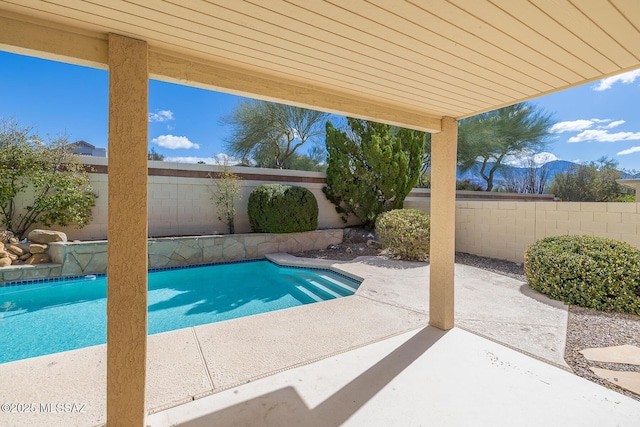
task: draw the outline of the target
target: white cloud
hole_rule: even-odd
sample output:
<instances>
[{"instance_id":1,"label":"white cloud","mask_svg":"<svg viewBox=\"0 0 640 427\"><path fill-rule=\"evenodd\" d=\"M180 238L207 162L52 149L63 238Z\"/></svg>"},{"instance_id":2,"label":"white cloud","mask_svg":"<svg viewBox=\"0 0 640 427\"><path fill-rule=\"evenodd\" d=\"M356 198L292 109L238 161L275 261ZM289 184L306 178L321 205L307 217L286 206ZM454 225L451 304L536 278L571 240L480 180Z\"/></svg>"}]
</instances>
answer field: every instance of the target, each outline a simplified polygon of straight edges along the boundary
<instances>
[{"instance_id":1,"label":"white cloud","mask_svg":"<svg viewBox=\"0 0 640 427\"><path fill-rule=\"evenodd\" d=\"M173 112L169 110L161 110L154 113L149 113L148 116L148 121L151 122L165 122L169 121L174 120Z\"/></svg>"},{"instance_id":2,"label":"white cloud","mask_svg":"<svg viewBox=\"0 0 640 427\"><path fill-rule=\"evenodd\" d=\"M540 166L549 162L557 160L560 160L556 155L550 152L542 152L534 154L532 157L531 155L533 153L525 153L520 156L508 156L502 161L506 165L517 167L528 167L531 166L529 162L531 158L536 166Z\"/></svg>"},{"instance_id":3,"label":"white cloud","mask_svg":"<svg viewBox=\"0 0 640 427\"><path fill-rule=\"evenodd\" d=\"M224 164L225 160L227 160L227 164L231 166L241 163L240 160L237 159L224 153L220 153L213 157L196 157L192 156L180 157L167 157L163 160L167 162L185 163L196 164L199 162L203 162L207 164L213 165Z\"/></svg>"},{"instance_id":4,"label":"white cloud","mask_svg":"<svg viewBox=\"0 0 640 427\"><path fill-rule=\"evenodd\" d=\"M611 88L615 83L620 82L626 84L633 83L636 79L640 78L640 69L632 71L600 80L597 84L593 85L592 87L594 91L603 91Z\"/></svg>"},{"instance_id":5,"label":"white cloud","mask_svg":"<svg viewBox=\"0 0 640 427\"><path fill-rule=\"evenodd\" d=\"M187 137L181 136L166 135L162 135L158 137L151 140L153 143L165 148L172 149L189 149L193 148L198 149L201 147L199 145L190 141Z\"/></svg>"},{"instance_id":6,"label":"white cloud","mask_svg":"<svg viewBox=\"0 0 640 427\"><path fill-rule=\"evenodd\" d=\"M586 130L573 137L569 138L568 142L571 143L587 141L606 142L612 142L632 140L640 140L640 132L624 132L610 133L606 130L600 129L589 129L591 130Z\"/></svg>"},{"instance_id":7,"label":"white cloud","mask_svg":"<svg viewBox=\"0 0 640 427\"><path fill-rule=\"evenodd\" d=\"M594 124L594 120L583 120L566 121L557 123L552 126L550 130L551 133L558 133L580 131L586 129L590 127Z\"/></svg>"},{"instance_id":8,"label":"white cloud","mask_svg":"<svg viewBox=\"0 0 640 427\"><path fill-rule=\"evenodd\" d=\"M617 153L617 155L627 155L638 152L639 154L640 152L640 146L635 146L628 149L623 150Z\"/></svg>"},{"instance_id":9,"label":"white cloud","mask_svg":"<svg viewBox=\"0 0 640 427\"><path fill-rule=\"evenodd\" d=\"M606 129L610 129L616 127L625 123L625 120L616 120L618 121L614 121L608 124L603 126L599 126L599 128Z\"/></svg>"}]
</instances>

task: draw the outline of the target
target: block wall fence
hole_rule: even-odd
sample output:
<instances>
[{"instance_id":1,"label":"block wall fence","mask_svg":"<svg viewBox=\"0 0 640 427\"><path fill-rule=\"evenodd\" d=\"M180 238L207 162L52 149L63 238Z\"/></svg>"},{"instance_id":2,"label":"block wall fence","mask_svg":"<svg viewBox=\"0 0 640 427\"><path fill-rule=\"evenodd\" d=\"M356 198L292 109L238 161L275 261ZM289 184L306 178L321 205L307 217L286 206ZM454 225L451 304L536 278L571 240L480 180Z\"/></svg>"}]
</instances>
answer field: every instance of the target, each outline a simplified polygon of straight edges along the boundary
<instances>
[{"instance_id":1,"label":"block wall fence","mask_svg":"<svg viewBox=\"0 0 640 427\"><path fill-rule=\"evenodd\" d=\"M216 172L217 166L198 164L187 164L158 161L149 161L148 192L148 237L185 236L196 236L218 234L226 234L228 230L223 222L219 221L215 205L211 199L212 184L208 174ZM247 211L248 198L251 191L257 186L264 183L278 183L305 186L316 196L319 208L318 229L343 228L345 224L335 210L335 206L327 200L321 190L325 183L325 173L240 167L231 167L232 171L241 177L241 199L236 202L235 229L236 233L246 233L251 232ZM87 157L82 160L94 170L88 175L92 186L98 196L93 212L91 223L80 229L73 226L55 228L67 233L69 240L107 240L107 211L108 193L107 158ZM18 209L25 202L18 200ZM358 223L354 219L348 225Z\"/></svg>"},{"instance_id":2,"label":"block wall fence","mask_svg":"<svg viewBox=\"0 0 640 427\"><path fill-rule=\"evenodd\" d=\"M526 247L542 237L566 234L593 235L625 241L640 248L640 203L589 203L555 202L553 195L531 195L458 191L456 206L456 251L523 263ZM155 161L149 161L149 179L148 183L149 201L149 237L182 236L197 236L227 233L225 225L217 219L216 209L211 198L211 179L207 176L216 170L216 166ZM247 214L248 195L254 188L263 183L279 183L303 186L313 192L319 204L319 229L331 229L358 224L354 218L346 225L321 191L326 182L325 173L240 167L232 167L232 171L241 176L241 199L236 204L236 233L247 233L251 231ZM88 157L82 160L94 170L88 176L98 196L91 223L81 230L71 226L61 228L71 240L103 240L107 238L107 158ZM404 207L430 211L429 189L414 189L405 200Z\"/></svg>"},{"instance_id":3,"label":"block wall fence","mask_svg":"<svg viewBox=\"0 0 640 427\"><path fill-rule=\"evenodd\" d=\"M520 263L524 261L524 253L529 245L542 238L560 235L586 235L603 237L624 241L640 249L640 203L594 203L543 201L517 201L511 200L495 201L463 200L456 201L456 251L512 261ZM430 212L429 202L423 198L414 196L406 199L404 208L414 208Z\"/></svg>"}]
</instances>

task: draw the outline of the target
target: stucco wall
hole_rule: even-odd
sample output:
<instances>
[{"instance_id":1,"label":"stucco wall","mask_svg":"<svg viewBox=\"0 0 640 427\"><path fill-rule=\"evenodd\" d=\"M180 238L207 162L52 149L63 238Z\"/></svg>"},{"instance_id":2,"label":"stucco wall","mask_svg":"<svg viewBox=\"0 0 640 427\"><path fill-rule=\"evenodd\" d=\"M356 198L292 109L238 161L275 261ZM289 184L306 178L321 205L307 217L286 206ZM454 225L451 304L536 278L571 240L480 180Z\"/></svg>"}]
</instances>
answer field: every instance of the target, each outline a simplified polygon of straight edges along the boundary
<instances>
[{"instance_id":1,"label":"stucco wall","mask_svg":"<svg viewBox=\"0 0 640 427\"><path fill-rule=\"evenodd\" d=\"M588 203L566 202L459 201L456 204L456 251L519 262L523 262L525 249L536 240L551 236L562 235L587 235L603 237L624 241L640 248L640 203ZM429 211L429 202L408 201L405 206Z\"/></svg>"}]
</instances>

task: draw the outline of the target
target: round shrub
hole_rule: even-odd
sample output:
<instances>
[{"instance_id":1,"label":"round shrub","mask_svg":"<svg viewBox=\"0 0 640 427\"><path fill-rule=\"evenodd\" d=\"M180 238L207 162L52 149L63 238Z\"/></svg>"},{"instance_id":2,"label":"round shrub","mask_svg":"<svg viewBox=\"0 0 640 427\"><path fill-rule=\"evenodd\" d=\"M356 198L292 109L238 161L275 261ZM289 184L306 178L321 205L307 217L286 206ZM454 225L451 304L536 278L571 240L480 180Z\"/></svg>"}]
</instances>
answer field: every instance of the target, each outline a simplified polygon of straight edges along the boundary
<instances>
[{"instance_id":1,"label":"round shrub","mask_svg":"<svg viewBox=\"0 0 640 427\"><path fill-rule=\"evenodd\" d=\"M531 287L552 298L571 304L603 311L613 311L640 314L640 250L626 243L609 239L587 236L559 236L542 239L529 246L525 254L525 274Z\"/></svg>"},{"instance_id":2,"label":"round shrub","mask_svg":"<svg viewBox=\"0 0 640 427\"><path fill-rule=\"evenodd\" d=\"M414 209L397 209L380 214L376 221L376 229L380 242L382 248L388 250L402 259L411 260L422 260L428 257L429 253L430 235L430 218L425 212Z\"/></svg>"},{"instance_id":3,"label":"round shrub","mask_svg":"<svg viewBox=\"0 0 640 427\"><path fill-rule=\"evenodd\" d=\"M317 229L318 221L318 206L315 196L307 189L302 187L278 184L263 184L258 186L250 193L248 201L248 214L251 227L254 232L283 233L309 231Z\"/></svg>"}]
</instances>

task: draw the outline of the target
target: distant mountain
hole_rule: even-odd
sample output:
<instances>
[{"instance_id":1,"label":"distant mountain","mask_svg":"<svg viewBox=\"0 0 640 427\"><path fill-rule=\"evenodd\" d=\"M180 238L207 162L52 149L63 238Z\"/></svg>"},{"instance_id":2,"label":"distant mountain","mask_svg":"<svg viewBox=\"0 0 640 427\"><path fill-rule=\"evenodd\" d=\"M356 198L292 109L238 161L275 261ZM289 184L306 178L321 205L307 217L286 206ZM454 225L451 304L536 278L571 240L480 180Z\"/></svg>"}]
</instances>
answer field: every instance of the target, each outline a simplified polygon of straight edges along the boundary
<instances>
[{"instance_id":1,"label":"distant mountain","mask_svg":"<svg viewBox=\"0 0 640 427\"><path fill-rule=\"evenodd\" d=\"M556 174L566 172L573 166L578 166L578 164L572 162L561 160L555 160L547 163L538 167L547 169L548 173L548 183L552 181ZM482 163L478 162L470 169L463 173L458 168L457 175L457 179L467 181L477 185L486 186L486 182L481 176L480 171ZM511 174L517 176L524 176L530 168L510 166L505 166L497 171L494 176L494 189L505 183L505 175ZM487 164L486 171L490 170L495 163L491 162Z\"/></svg>"},{"instance_id":2,"label":"distant mountain","mask_svg":"<svg viewBox=\"0 0 640 427\"><path fill-rule=\"evenodd\" d=\"M555 160L540 166L539 168L545 168L548 172L548 185L552 182L556 174L561 173L565 173L575 166L580 166L576 163L562 160ZM505 175L510 176L525 176L530 168L509 166L505 166L497 171L494 176L494 189L499 187L504 184L506 180ZM477 162L472 168L463 173L458 168L457 173L457 180L462 181L467 181L472 183L486 188L486 181L481 177L480 170L483 163ZM640 173L634 175L626 172L622 172L621 179L640 179ZM487 173L495 163L491 162L487 164Z\"/></svg>"}]
</instances>

